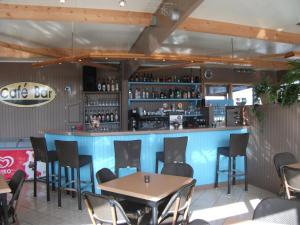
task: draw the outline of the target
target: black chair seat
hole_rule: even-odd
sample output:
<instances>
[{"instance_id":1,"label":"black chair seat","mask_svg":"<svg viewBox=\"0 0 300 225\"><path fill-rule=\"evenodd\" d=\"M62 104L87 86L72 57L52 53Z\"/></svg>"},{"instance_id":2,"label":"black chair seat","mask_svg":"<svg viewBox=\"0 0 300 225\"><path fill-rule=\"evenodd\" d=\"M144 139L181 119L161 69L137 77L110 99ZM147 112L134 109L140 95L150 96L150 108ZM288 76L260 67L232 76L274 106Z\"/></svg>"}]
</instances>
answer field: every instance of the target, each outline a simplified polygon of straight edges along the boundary
<instances>
[{"instance_id":1,"label":"black chair seat","mask_svg":"<svg viewBox=\"0 0 300 225\"><path fill-rule=\"evenodd\" d=\"M218 147L218 149L217 150L220 155L223 155L228 157L229 155L229 147Z\"/></svg>"},{"instance_id":2,"label":"black chair seat","mask_svg":"<svg viewBox=\"0 0 300 225\"><path fill-rule=\"evenodd\" d=\"M80 167L81 167L85 165L90 164L92 161L92 156L90 155L79 155L79 161Z\"/></svg>"},{"instance_id":3,"label":"black chair seat","mask_svg":"<svg viewBox=\"0 0 300 225\"><path fill-rule=\"evenodd\" d=\"M206 221L201 219L195 219L197 220L193 220L193 221L188 223L188 225L208 225L210 224Z\"/></svg>"},{"instance_id":4,"label":"black chair seat","mask_svg":"<svg viewBox=\"0 0 300 225\"><path fill-rule=\"evenodd\" d=\"M49 162L53 162L58 161L58 159L57 152L55 151L49 151L47 152L48 156L48 160Z\"/></svg>"}]
</instances>

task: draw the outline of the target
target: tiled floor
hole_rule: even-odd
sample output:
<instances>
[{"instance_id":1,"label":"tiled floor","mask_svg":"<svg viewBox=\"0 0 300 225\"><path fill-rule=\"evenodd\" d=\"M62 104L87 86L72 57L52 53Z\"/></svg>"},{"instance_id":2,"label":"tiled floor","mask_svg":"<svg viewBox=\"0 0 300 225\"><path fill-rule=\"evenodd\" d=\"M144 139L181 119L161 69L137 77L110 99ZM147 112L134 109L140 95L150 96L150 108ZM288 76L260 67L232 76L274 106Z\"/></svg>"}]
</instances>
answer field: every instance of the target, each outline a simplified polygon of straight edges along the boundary
<instances>
[{"instance_id":1,"label":"tiled floor","mask_svg":"<svg viewBox=\"0 0 300 225\"><path fill-rule=\"evenodd\" d=\"M191 219L201 218L207 220L213 225L232 224L251 219L253 212L253 210L261 198L274 196L272 195L274 194L250 185L248 193L243 190L243 186L238 185L234 187L230 196L226 194L226 188L222 188L206 190L196 190L193 196L193 200L191 208L192 212ZM85 208L81 211L77 210L77 199L63 194L62 204L62 208L57 207L57 192L51 192L51 201L47 204L45 193L45 185L40 183L38 185L38 197L34 199L32 191L33 187L32 181L24 184L24 186L21 194L18 215L21 225L92 225Z\"/></svg>"}]
</instances>

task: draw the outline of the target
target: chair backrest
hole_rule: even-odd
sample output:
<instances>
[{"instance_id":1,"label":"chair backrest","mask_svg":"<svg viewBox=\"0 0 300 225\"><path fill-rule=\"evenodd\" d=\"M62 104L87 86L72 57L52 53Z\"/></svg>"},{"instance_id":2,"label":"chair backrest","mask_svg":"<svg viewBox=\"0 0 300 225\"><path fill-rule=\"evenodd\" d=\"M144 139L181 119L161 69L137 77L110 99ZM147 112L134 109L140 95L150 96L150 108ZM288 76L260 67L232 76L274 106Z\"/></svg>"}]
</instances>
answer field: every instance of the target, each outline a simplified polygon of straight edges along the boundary
<instances>
[{"instance_id":1,"label":"chair backrest","mask_svg":"<svg viewBox=\"0 0 300 225\"><path fill-rule=\"evenodd\" d=\"M244 133L242 134L230 134L229 152L230 156L244 156L246 155L246 151L249 139L249 133Z\"/></svg>"},{"instance_id":2,"label":"chair backrest","mask_svg":"<svg viewBox=\"0 0 300 225\"><path fill-rule=\"evenodd\" d=\"M96 177L97 181L99 184L102 183L110 181L117 178L116 175L109 169L107 168L103 168L98 171L97 170Z\"/></svg>"},{"instance_id":3,"label":"chair backrest","mask_svg":"<svg viewBox=\"0 0 300 225\"><path fill-rule=\"evenodd\" d=\"M158 222L159 224L171 215L173 216L172 225L179 224L179 222L183 222L187 220L188 216L188 213L190 206L193 192L196 181L194 178L190 183L184 186L177 191L171 198L165 208L162 212L160 218L159 216ZM179 216L181 216L180 220Z\"/></svg>"},{"instance_id":4,"label":"chair backrest","mask_svg":"<svg viewBox=\"0 0 300 225\"><path fill-rule=\"evenodd\" d=\"M90 192L84 192L83 195L84 201L86 205L91 219L94 225L96 225L97 221L101 223L106 223L115 225L118 224L126 224L130 225L131 224L122 207L118 202L111 198L104 196L94 194Z\"/></svg>"},{"instance_id":5,"label":"chair backrest","mask_svg":"<svg viewBox=\"0 0 300 225\"><path fill-rule=\"evenodd\" d=\"M285 184L286 185L288 185L288 187L299 192L300 192L300 169L292 168L287 166L283 166L282 168L283 176Z\"/></svg>"},{"instance_id":6,"label":"chair backrest","mask_svg":"<svg viewBox=\"0 0 300 225\"><path fill-rule=\"evenodd\" d=\"M165 163L162 169L161 174L165 174L169 175L180 176L193 178L193 169L189 164L185 163Z\"/></svg>"},{"instance_id":7,"label":"chair backrest","mask_svg":"<svg viewBox=\"0 0 300 225\"><path fill-rule=\"evenodd\" d=\"M25 172L21 170L17 170L12 177L8 184L11 190L12 196L8 205L10 209L10 207L16 208L19 197L21 191L26 177L26 173Z\"/></svg>"},{"instance_id":8,"label":"chair backrest","mask_svg":"<svg viewBox=\"0 0 300 225\"><path fill-rule=\"evenodd\" d=\"M299 201L289 200L277 198L266 198L268 199L263 199L257 206L254 211L253 218L253 220L255 220L259 222L272 223L283 224L296 225L300 225L300 203Z\"/></svg>"},{"instance_id":9,"label":"chair backrest","mask_svg":"<svg viewBox=\"0 0 300 225\"><path fill-rule=\"evenodd\" d=\"M131 141L114 141L115 161L115 172L118 176L118 172L119 168L134 167L136 167L139 172L141 169L140 163L141 147L141 140L133 140Z\"/></svg>"},{"instance_id":10,"label":"chair backrest","mask_svg":"<svg viewBox=\"0 0 300 225\"><path fill-rule=\"evenodd\" d=\"M55 140L55 144L57 152L59 163L61 167L68 167L75 168L79 168L79 161L78 146L77 141L67 141Z\"/></svg>"},{"instance_id":11,"label":"chair backrest","mask_svg":"<svg viewBox=\"0 0 300 225\"><path fill-rule=\"evenodd\" d=\"M46 139L43 137L30 137L31 142L34 153L34 157L36 161L48 162L47 148Z\"/></svg>"},{"instance_id":12,"label":"chair backrest","mask_svg":"<svg viewBox=\"0 0 300 225\"><path fill-rule=\"evenodd\" d=\"M274 155L273 160L277 173L280 178L282 177L281 174L281 168L285 165L292 164L297 162L296 158L292 153L288 152L281 152L283 153L278 153Z\"/></svg>"},{"instance_id":13,"label":"chair backrest","mask_svg":"<svg viewBox=\"0 0 300 225\"><path fill-rule=\"evenodd\" d=\"M164 138L164 163L182 162L185 163L186 161L186 148L188 140L188 137L184 136L185 137L166 138Z\"/></svg>"}]
</instances>

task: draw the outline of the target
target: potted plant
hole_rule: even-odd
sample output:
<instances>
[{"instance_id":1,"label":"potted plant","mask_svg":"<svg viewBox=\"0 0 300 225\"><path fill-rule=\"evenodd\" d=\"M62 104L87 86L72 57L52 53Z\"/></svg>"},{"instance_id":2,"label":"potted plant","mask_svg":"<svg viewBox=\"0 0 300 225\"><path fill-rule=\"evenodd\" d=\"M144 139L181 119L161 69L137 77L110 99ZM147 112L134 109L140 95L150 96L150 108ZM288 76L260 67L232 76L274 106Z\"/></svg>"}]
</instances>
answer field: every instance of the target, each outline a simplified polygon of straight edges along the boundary
<instances>
[{"instance_id":1,"label":"potted plant","mask_svg":"<svg viewBox=\"0 0 300 225\"><path fill-rule=\"evenodd\" d=\"M268 104L272 102L276 101L277 95L277 86L273 85L268 77L263 77L263 78L260 83L257 83L254 87L255 98L255 102L259 102L259 98L260 99L262 104Z\"/></svg>"}]
</instances>

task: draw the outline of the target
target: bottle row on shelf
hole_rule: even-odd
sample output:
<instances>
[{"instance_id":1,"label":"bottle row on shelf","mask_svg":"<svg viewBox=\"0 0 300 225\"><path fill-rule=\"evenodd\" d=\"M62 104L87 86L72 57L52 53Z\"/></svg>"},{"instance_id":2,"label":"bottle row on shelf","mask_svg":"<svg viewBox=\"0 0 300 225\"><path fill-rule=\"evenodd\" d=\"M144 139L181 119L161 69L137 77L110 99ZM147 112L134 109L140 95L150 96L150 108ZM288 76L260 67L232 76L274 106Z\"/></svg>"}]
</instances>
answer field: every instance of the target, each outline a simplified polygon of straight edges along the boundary
<instances>
[{"instance_id":1,"label":"bottle row on shelf","mask_svg":"<svg viewBox=\"0 0 300 225\"><path fill-rule=\"evenodd\" d=\"M130 89L128 95L129 99L192 99L201 98L201 94L199 90L191 89L192 90L172 89L160 89L162 90L154 89L150 90L146 88L146 89L135 88L134 90Z\"/></svg>"},{"instance_id":2,"label":"bottle row on shelf","mask_svg":"<svg viewBox=\"0 0 300 225\"><path fill-rule=\"evenodd\" d=\"M200 81L200 80L199 76L195 76L191 74L190 75L176 76L153 76L153 74L139 73L135 73L129 78L129 82L161 82L180 83L199 83Z\"/></svg>"},{"instance_id":3,"label":"bottle row on shelf","mask_svg":"<svg viewBox=\"0 0 300 225\"><path fill-rule=\"evenodd\" d=\"M119 90L119 84L117 80L112 79L109 79L105 80L99 81L97 85L98 91L105 92L118 92Z\"/></svg>"},{"instance_id":4,"label":"bottle row on shelf","mask_svg":"<svg viewBox=\"0 0 300 225\"><path fill-rule=\"evenodd\" d=\"M94 110L90 110L85 112L85 123L88 124L94 124L95 126L96 127L100 125L100 123L115 123L119 122L119 118L120 119L118 111L113 112L107 111L100 111Z\"/></svg>"}]
</instances>

